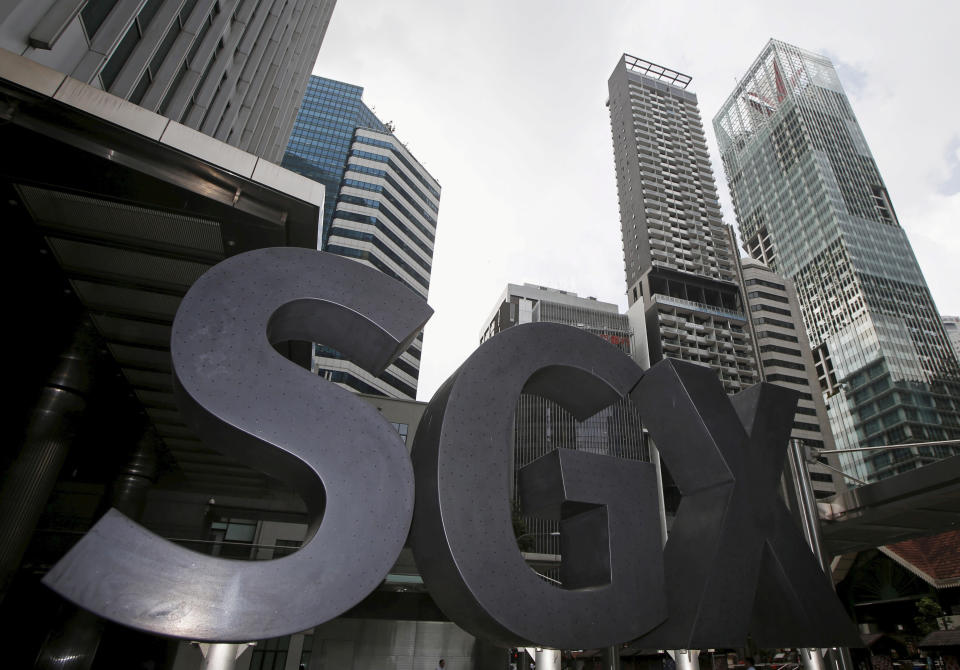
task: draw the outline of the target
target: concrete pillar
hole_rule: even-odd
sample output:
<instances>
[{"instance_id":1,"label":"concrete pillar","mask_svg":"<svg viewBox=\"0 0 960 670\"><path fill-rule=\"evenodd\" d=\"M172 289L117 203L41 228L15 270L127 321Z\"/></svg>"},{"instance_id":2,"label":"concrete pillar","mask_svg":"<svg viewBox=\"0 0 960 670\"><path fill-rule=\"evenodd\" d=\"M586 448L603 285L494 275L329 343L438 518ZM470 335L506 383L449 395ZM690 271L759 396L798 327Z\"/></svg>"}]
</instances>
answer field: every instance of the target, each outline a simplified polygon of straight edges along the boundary
<instances>
[{"instance_id":1,"label":"concrete pillar","mask_svg":"<svg viewBox=\"0 0 960 670\"><path fill-rule=\"evenodd\" d=\"M203 661L201 665L201 670L235 670L237 659L241 656L252 643L201 643L199 646L204 657Z\"/></svg>"},{"instance_id":2,"label":"concrete pillar","mask_svg":"<svg viewBox=\"0 0 960 670\"><path fill-rule=\"evenodd\" d=\"M621 670L620 649L618 646L611 646L605 648L603 652L604 670Z\"/></svg>"},{"instance_id":3,"label":"concrete pillar","mask_svg":"<svg viewBox=\"0 0 960 670\"><path fill-rule=\"evenodd\" d=\"M699 670L699 658L700 650L669 650L667 653L675 660L677 670Z\"/></svg>"},{"instance_id":4,"label":"concrete pillar","mask_svg":"<svg viewBox=\"0 0 960 670\"><path fill-rule=\"evenodd\" d=\"M84 670L90 668L97 651L103 630L103 622L99 617L66 603L38 655L34 670ZM148 426L133 452L113 483L111 494L111 505L134 520L141 518L146 501L146 495L157 474L156 448L158 439L152 428Z\"/></svg>"},{"instance_id":5,"label":"concrete pillar","mask_svg":"<svg viewBox=\"0 0 960 670\"><path fill-rule=\"evenodd\" d=\"M559 650L546 648L537 648L535 658L536 670L561 670L561 654Z\"/></svg>"},{"instance_id":6,"label":"concrete pillar","mask_svg":"<svg viewBox=\"0 0 960 670\"><path fill-rule=\"evenodd\" d=\"M798 648L799 659L804 669L805 670L827 670L824 661L819 649L815 648Z\"/></svg>"}]
</instances>

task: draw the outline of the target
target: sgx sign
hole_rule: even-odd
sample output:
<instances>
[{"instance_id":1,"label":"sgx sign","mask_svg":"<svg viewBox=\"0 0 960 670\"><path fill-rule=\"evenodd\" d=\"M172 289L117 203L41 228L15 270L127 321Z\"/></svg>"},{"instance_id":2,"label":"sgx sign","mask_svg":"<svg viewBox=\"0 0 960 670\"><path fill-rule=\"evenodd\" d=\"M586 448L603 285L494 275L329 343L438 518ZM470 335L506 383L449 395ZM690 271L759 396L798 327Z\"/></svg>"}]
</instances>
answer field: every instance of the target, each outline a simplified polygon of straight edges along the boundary
<instances>
[{"instance_id":1,"label":"sgx sign","mask_svg":"<svg viewBox=\"0 0 960 670\"><path fill-rule=\"evenodd\" d=\"M271 344L292 340L323 342L377 375L405 349L432 314L425 301L385 275L340 257L304 249L274 248L237 255L212 268L187 293L175 318L171 346L177 402L183 415L208 445L290 484L300 493L315 521L302 548L292 555L271 561L243 562L201 555L165 541L112 509L44 578L55 591L100 616L157 634L207 641L247 641L303 631L348 611L381 583L408 537L425 583L442 610L465 630L504 646L603 647L639 638L646 647L677 649L741 646L749 633L760 646L833 646L860 642L776 491L794 414L795 392L762 383L728 399L711 370L668 360L644 371L610 343L572 327L535 323L510 329L479 347L433 396L417 431L411 460L396 432L371 405L279 356ZM525 565L512 532L509 493L513 414L521 391L551 398L582 420L627 395L636 405L684 497L665 547L660 540L655 474L652 465L561 448L524 468L520 474L523 512L560 520L563 588L542 581Z\"/></svg>"}]
</instances>

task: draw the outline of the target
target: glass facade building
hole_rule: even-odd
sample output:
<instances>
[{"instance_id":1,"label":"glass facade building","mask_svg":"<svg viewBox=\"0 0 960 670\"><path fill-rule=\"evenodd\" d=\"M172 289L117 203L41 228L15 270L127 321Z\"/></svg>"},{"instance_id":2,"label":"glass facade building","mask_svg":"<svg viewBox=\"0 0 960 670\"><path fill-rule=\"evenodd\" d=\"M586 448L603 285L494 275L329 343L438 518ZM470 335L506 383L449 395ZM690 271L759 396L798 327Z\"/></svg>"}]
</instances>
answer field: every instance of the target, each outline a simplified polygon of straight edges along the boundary
<instances>
[{"instance_id":1,"label":"glass facade building","mask_svg":"<svg viewBox=\"0 0 960 670\"><path fill-rule=\"evenodd\" d=\"M367 128L383 132L390 132L362 100L363 87L316 76L311 76L281 163L285 167L323 184L326 190L321 249L326 241L354 135L357 128Z\"/></svg>"},{"instance_id":2,"label":"glass facade building","mask_svg":"<svg viewBox=\"0 0 960 670\"><path fill-rule=\"evenodd\" d=\"M935 441L960 437L960 370L925 281L835 69L827 58L772 39L720 109L713 122L742 237L749 255L795 282L838 448ZM861 478L880 479L960 451L936 444L915 449L843 454L844 467Z\"/></svg>"},{"instance_id":3,"label":"glass facade building","mask_svg":"<svg viewBox=\"0 0 960 670\"><path fill-rule=\"evenodd\" d=\"M624 55L609 80L609 106L619 201L628 301L632 314L642 307L651 364L667 356L709 366L717 372L727 392L732 394L759 381L741 289L737 281L734 251L723 223L696 95L686 89L691 77L629 55Z\"/></svg>"},{"instance_id":4,"label":"glass facade building","mask_svg":"<svg viewBox=\"0 0 960 670\"><path fill-rule=\"evenodd\" d=\"M322 250L355 259L394 278L425 299L428 295L440 195L440 185L363 101L361 87L312 75L281 165L325 185L325 205L322 230L317 243ZM422 346L422 332L407 351L376 378L328 347L317 344L312 367L315 372L354 391L397 398L415 399Z\"/></svg>"}]
</instances>

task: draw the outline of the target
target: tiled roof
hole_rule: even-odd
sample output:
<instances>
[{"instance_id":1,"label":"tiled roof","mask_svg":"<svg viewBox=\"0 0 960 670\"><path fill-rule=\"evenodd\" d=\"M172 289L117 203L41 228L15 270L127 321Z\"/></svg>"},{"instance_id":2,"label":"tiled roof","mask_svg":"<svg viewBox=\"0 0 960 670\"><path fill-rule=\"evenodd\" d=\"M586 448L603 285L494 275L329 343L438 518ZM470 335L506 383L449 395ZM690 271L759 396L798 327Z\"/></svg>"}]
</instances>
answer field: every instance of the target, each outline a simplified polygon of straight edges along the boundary
<instances>
[{"instance_id":1,"label":"tiled roof","mask_svg":"<svg viewBox=\"0 0 960 670\"><path fill-rule=\"evenodd\" d=\"M879 548L885 554L932 586L939 589L960 586L960 529L931 536L901 542Z\"/></svg>"},{"instance_id":2,"label":"tiled roof","mask_svg":"<svg viewBox=\"0 0 960 670\"><path fill-rule=\"evenodd\" d=\"M938 630L930 633L920 642L919 646L923 647L944 646L960 646L960 630Z\"/></svg>"}]
</instances>

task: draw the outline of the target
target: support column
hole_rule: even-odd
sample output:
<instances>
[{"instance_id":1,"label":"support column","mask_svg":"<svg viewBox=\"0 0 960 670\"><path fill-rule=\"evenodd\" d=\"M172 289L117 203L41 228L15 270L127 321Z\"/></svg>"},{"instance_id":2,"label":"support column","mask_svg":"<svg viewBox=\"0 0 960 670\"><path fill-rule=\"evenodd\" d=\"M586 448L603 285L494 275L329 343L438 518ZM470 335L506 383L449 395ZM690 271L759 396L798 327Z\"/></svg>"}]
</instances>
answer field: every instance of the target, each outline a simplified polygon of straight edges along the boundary
<instances>
[{"instance_id":1,"label":"support column","mask_svg":"<svg viewBox=\"0 0 960 670\"><path fill-rule=\"evenodd\" d=\"M157 449L159 438L150 424L144 432L126 463L112 484L111 497L111 505L125 515L134 520L139 520L142 516L146 503L148 491L157 478Z\"/></svg>"},{"instance_id":2,"label":"support column","mask_svg":"<svg viewBox=\"0 0 960 670\"><path fill-rule=\"evenodd\" d=\"M618 646L611 646L605 648L603 652L603 657L605 670L621 670L620 649Z\"/></svg>"},{"instance_id":3,"label":"support column","mask_svg":"<svg viewBox=\"0 0 960 670\"><path fill-rule=\"evenodd\" d=\"M561 670L560 651L556 649L544 648L537 648L535 658L536 670Z\"/></svg>"},{"instance_id":4,"label":"support column","mask_svg":"<svg viewBox=\"0 0 960 670\"><path fill-rule=\"evenodd\" d=\"M799 657L804 670L826 670L824 660L818 648L800 648L798 651Z\"/></svg>"},{"instance_id":5,"label":"support column","mask_svg":"<svg viewBox=\"0 0 960 670\"><path fill-rule=\"evenodd\" d=\"M821 538L819 514L815 494L807 471L804 447L799 439L790 439L789 460L793 492L805 537L817 561L833 588L830 565L830 557L825 554ZM798 650L805 670L825 670L824 660L818 649L802 648ZM853 670L852 659L847 648L838 648L834 654L837 670Z\"/></svg>"},{"instance_id":6,"label":"support column","mask_svg":"<svg viewBox=\"0 0 960 670\"><path fill-rule=\"evenodd\" d=\"M70 344L61 354L53 373L42 390L28 421L19 453L0 480L0 539L0 601L5 597L56 482L76 433L78 419L87 405L85 396L90 390L97 344L94 326L85 318L76 330Z\"/></svg>"},{"instance_id":7,"label":"support column","mask_svg":"<svg viewBox=\"0 0 960 670\"><path fill-rule=\"evenodd\" d=\"M199 646L204 658L200 670L234 670L237 659L254 643L200 643Z\"/></svg>"},{"instance_id":8,"label":"support column","mask_svg":"<svg viewBox=\"0 0 960 670\"><path fill-rule=\"evenodd\" d=\"M667 653L675 660L677 670L699 670L699 658L700 650L669 650Z\"/></svg>"},{"instance_id":9,"label":"support column","mask_svg":"<svg viewBox=\"0 0 960 670\"><path fill-rule=\"evenodd\" d=\"M91 666L97 652L103 631L104 621L95 615L66 603L58 611L56 619L38 655L34 666L35 670L85 670Z\"/></svg>"},{"instance_id":10,"label":"support column","mask_svg":"<svg viewBox=\"0 0 960 670\"><path fill-rule=\"evenodd\" d=\"M100 643L104 622L97 616L65 602L38 655L34 670L84 670L90 668ZM146 502L147 492L157 476L156 448L158 439L152 427L148 426L133 452L113 483L111 494L111 505L135 521L141 517Z\"/></svg>"}]
</instances>

